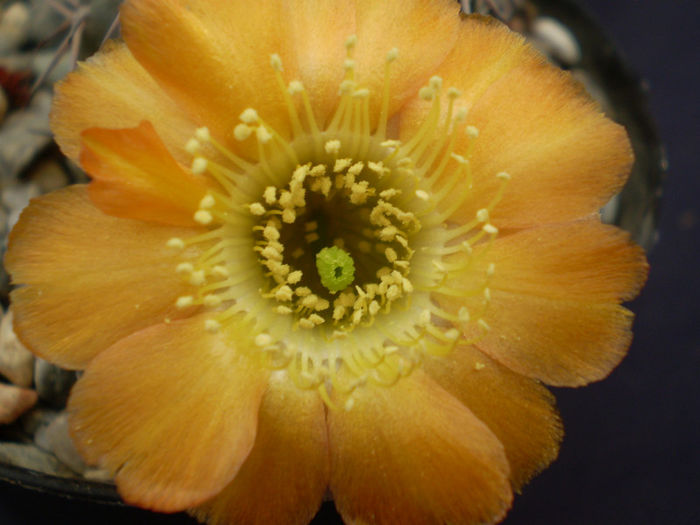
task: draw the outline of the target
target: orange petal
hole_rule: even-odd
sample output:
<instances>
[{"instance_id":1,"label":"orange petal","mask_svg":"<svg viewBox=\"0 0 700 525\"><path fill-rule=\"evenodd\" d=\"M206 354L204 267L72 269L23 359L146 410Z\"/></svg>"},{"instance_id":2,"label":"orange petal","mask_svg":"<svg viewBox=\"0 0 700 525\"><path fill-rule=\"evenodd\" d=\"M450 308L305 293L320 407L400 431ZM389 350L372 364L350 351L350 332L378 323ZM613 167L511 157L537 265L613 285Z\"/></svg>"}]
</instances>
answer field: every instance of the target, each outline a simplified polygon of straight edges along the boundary
<instances>
[{"instance_id":1,"label":"orange petal","mask_svg":"<svg viewBox=\"0 0 700 525\"><path fill-rule=\"evenodd\" d=\"M324 405L315 391L301 391L286 379L272 380L261 404L255 445L235 478L217 497L190 512L201 521L214 525L234 523L266 524L277 523L305 525L311 520L319 507L327 487L329 475L328 447Z\"/></svg>"},{"instance_id":2,"label":"orange petal","mask_svg":"<svg viewBox=\"0 0 700 525\"><path fill-rule=\"evenodd\" d=\"M500 183L495 176L503 170L512 176L503 198L492 212L492 223L501 228L523 228L543 223L562 222L586 216L600 209L624 184L633 161L632 151L625 129L602 116L600 108L571 76L550 64L519 37L510 34L505 26L470 16L464 23L459 41L452 54L435 73L443 77L445 87L455 86L464 93L455 105L468 110L466 123L479 129L471 158L474 190L453 218L461 222L471 220L478 209L488 206ZM424 117L429 105L416 103L401 114L401 137L411 136ZM465 154L470 140L462 131L457 142L456 153Z\"/></svg>"},{"instance_id":3,"label":"orange petal","mask_svg":"<svg viewBox=\"0 0 700 525\"><path fill-rule=\"evenodd\" d=\"M293 62L298 63L297 78L293 77L294 73L285 65L285 75L288 81L301 80L308 94L318 123L323 128L328 122L339 101L338 90L345 74L342 66L346 56L345 39L356 33L355 20L355 8L351 2L320 2L316 0L298 0L294 2L285 2L281 7L285 24L285 30L289 31L289 41L285 44L284 51L294 56Z\"/></svg>"},{"instance_id":4,"label":"orange petal","mask_svg":"<svg viewBox=\"0 0 700 525\"><path fill-rule=\"evenodd\" d=\"M428 357L423 364L423 369L444 388L472 411L480 420L484 422L503 444L511 469L510 478L515 490L519 490L533 476L545 468L556 458L563 433L561 422L554 404L554 396L544 387L535 381L515 373L491 359L473 346L461 345L445 357Z\"/></svg>"},{"instance_id":5,"label":"orange petal","mask_svg":"<svg viewBox=\"0 0 700 525\"><path fill-rule=\"evenodd\" d=\"M120 494L127 503L166 512L177 511L200 503L218 493L236 474L248 455L255 440L258 411L268 376L243 354L244 349L232 334L211 334L204 330L204 316L196 316L189 319L150 327L121 340L95 358L73 388L68 408L71 433L76 445L88 462L97 464L113 473Z\"/></svg>"},{"instance_id":6,"label":"orange petal","mask_svg":"<svg viewBox=\"0 0 700 525\"><path fill-rule=\"evenodd\" d=\"M418 370L390 387L362 386L352 393L355 401L351 411L335 410L328 413L331 460L331 485L336 505L346 523L402 524L451 523L469 524L496 521L502 517L510 504L512 496L508 479L509 469L502 445L490 430L468 409Z\"/></svg>"},{"instance_id":7,"label":"orange petal","mask_svg":"<svg viewBox=\"0 0 700 525\"><path fill-rule=\"evenodd\" d=\"M398 48L398 59L391 65L389 115L393 115L410 98L416 97L420 88L424 86L454 46L460 24L459 5L449 0L391 0L379 2L375 0L356 0L357 46L354 57L357 64L357 76L361 85L370 89L372 96L370 100L371 114L378 115L383 87L386 55L393 48Z\"/></svg>"},{"instance_id":8,"label":"orange petal","mask_svg":"<svg viewBox=\"0 0 700 525\"><path fill-rule=\"evenodd\" d=\"M77 160L82 147L81 131L95 127L117 129L134 127L144 120L151 122L171 153L177 161L186 164L191 162L191 155L185 151L185 143L192 137L196 126L156 83L137 61L123 43L109 42L98 53L79 65L78 70L70 74L54 88L56 92L51 115L51 127L62 150L68 157Z\"/></svg>"},{"instance_id":9,"label":"orange petal","mask_svg":"<svg viewBox=\"0 0 700 525\"><path fill-rule=\"evenodd\" d=\"M287 48L287 31L279 1L253 2L220 0L216 1L188 0L143 0L125 2L121 10L122 34L130 50L141 64L159 84L186 112L211 129L212 133L221 140L231 137L239 115L245 108L252 107L282 135L287 136L289 131L288 115L270 63L270 54L279 53L286 69L292 74L297 69ZM234 149L240 146L231 138L228 145Z\"/></svg>"},{"instance_id":10,"label":"orange petal","mask_svg":"<svg viewBox=\"0 0 700 525\"><path fill-rule=\"evenodd\" d=\"M646 263L641 249L631 243L627 234L613 227L601 225L596 219L566 224L546 226L501 237L489 249L487 245L475 248L471 269L446 283L455 290L475 290L485 285L488 264L495 263L495 272L489 284L491 300L483 317L491 329L476 343L483 351L515 371L553 385L576 386L604 378L619 362L625 354L631 339L632 314L616 303L635 296L646 277ZM455 311L464 305L473 314L482 310L481 295L466 294L462 297L436 297L439 302ZM480 328L470 321L462 326L469 337L479 337Z\"/></svg>"},{"instance_id":11,"label":"orange petal","mask_svg":"<svg viewBox=\"0 0 700 525\"><path fill-rule=\"evenodd\" d=\"M137 128L118 130L91 128L82 133L84 148L79 159L83 167L94 179L88 188L90 196L97 206L104 212L115 216L183 226L196 226L193 217L206 190L204 182L185 170L176 163L157 134L152 124L144 121Z\"/></svg>"},{"instance_id":12,"label":"orange petal","mask_svg":"<svg viewBox=\"0 0 700 525\"><path fill-rule=\"evenodd\" d=\"M189 293L190 289L174 271L183 254L166 246L167 240L173 237L190 237L196 230L163 226L112 217L104 214L91 203L84 186L72 186L31 201L11 233L5 264L16 285L23 285L11 293L15 318L14 326L22 342L38 355L67 368L83 368L92 357L122 337L170 317L175 318L191 313L174 309L176 297Z\"/></svg>"}]
</instances>

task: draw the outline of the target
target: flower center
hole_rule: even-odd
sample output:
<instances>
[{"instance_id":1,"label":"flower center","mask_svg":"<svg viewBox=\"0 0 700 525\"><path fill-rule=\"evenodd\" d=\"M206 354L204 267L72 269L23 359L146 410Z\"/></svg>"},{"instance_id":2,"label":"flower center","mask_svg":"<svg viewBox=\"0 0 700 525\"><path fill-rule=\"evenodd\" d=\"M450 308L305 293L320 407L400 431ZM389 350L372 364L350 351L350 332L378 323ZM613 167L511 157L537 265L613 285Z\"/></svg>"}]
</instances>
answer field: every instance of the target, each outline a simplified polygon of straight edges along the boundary
<instances>
[{"instance_id":1,"label":"flower center","mask_svg":"<svg viewBox=\"0 0 700 525\"><path fill-rule=\"evenodd\" d=\"M509 175L499 172L500 190L470 223L455 225L448 221L472 191L470 155L479 131L466 124L466 112L453 110L459 92L452 87L444 93L441 79L434 76L418 95L431 106L427 116L413 137L403 142L387 137L391 65L399 56L395 49L387 53L379 114L374 127L369 104L371 93L357 81L352 53L356 38L346 40L345 77L340 85L338 107L324 130L318 127L306 88L297 79L285 84L281 59L273 54L271 63L288 110L292 137L286 138L265 122L254 108L245 109L233 131L234 139L258 149L255 163L236 155L201 127L186 147L193 157L192 172L208 175L219 185L203 198L193 218L209 231L191 239L170 239L170 247L200 246L201 254L176 267L194 287L194 294L178 298L177 307L199 305L210 310L205 327L215 332L235 321L255 334L252 351L271 369L286 370L300 388L316 388L330 406L329 388L345 392L350 406L352 390L367 381L388 385L410 372L426 354L448 353L461 334L454 325L474 321L484 333L489 327L481 318L490 298L488 283L495 268L490 264L485 275L475 276L475 290L456 289L451 278L473 270L472 246L493 240L499 231L489 221L490 212L500 199ZM435 295L459 296L480 293L483 307L480 312L449 312L439 308ZM456 152L456 135L464 130L470 139L466 151Z\"/></svg>"}]
</instances>

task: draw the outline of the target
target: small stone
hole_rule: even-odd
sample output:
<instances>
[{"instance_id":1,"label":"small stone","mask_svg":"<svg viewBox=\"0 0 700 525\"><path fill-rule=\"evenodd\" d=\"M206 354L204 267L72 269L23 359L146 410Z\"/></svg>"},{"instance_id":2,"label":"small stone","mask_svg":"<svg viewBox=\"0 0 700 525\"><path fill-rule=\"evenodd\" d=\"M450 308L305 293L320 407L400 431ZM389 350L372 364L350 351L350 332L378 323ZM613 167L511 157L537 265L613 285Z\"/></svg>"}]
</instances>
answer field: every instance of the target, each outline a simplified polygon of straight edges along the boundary
<instances>
[{"instance_id":1,"label":"small stone","mask_svg":"<svg viewBox=\"0 0 700 525\"><path fill-rule=\"evenodd\" d=\"M32 168L29 174L29 179L38 186L39 190L42 194L54 191L68 185L69 181L68 175L58 162L52 159L45 159Z\"/></svg>"},{"instance_id":2,"label":"small stone","mask_svg":"<svg viewBox=\"0 0 700 525\"><path fill-rule=\"evenodd\" d=\"M1 317L0 323L0 373L11 382L16 385L22 387L28 387L32 386L34 363L34 355L26 349L18 339L13 330L12 323L13 315L11 309Z\"/></svg>"},{"instance_id":3,"label":"small stone","mask_svg":"<svg viewBox=\"0 0 700 525\"><path fill-rule=\"evenodd\" d=\"M530 38L533 44L547 55L564 64L570 66L577 64L581 60L582 54L581 49L579 44L572 32L557 20L550 17L539 17L533 23Z\"/></svg>"},{"instance_id":4,"label":"small stone","mask_svg":"<svg viewBox=\"0 0 700 525\"><path fill-rule=\"evenodd\" d=\"M15 2L9 6L0 13L0 55L8 54L21 46L27 38L27 33L31 23L29 9L23 2Z\"/></svg>"},{"instance_id":5,"label":"small stone","mask_svg":"<svg viewBox=\"0 0 700 525\"><path fill-rule=\"evenodd\" d=\"M110 473L110 472L104 469L94 468L88 468L82 473L84 478L91 481L104 482L112 482L113 478Z\"/></svg>"},{"instance_id":6,"label":"small stone","mask_svg":"<svg viewBox=\"0 0 700 525\"><path fill-rule=\"evenodd\" d=\"M64 477L74 477L75 475L69 468L61 463L57 458L50 454L41 450L32 444L14 443L8 443L0 442L0 463L4 463L53 475Z\"/></svg>"},{"instance_id":7,"label":"small stone","mask_svg":"<svg viewBox=\"0 0 700 525\"><path fill-rule=\"evenodd\" d=\"M23 415L20 420L22 430L27 434L32 436L38 433L44 428L48 427L62 412L57 410L38 407Z\"/></svg>"},{"instance_id":8,"label":"small stone","mask_svg":"<svg viewBox=\"0 0 700 525\"><path fill-rule=\"evenodd\" d=\"M87 466L78 452L69 434L68 425L68 415L64 412L57 417L46 427L39 428L34 438L37 445L44 450L50 452L73 471L80 474L86 470Z\"/></svg>"},{"instance_id":9,"label":"small stone","mask_svg":"<svg viewBox=\"0 0 700 525\"><path fill-rule=\"evenodd\" d=\"M29 106L21 111L13 111L6 118L0 130L0 183L6 184L17 179L20 172L30 164L43 149L51 143L52 135L49 126L49 113L53 94L48 90L41 90L34 95Z\"/></svg>"},{"instance_id":10,"label":"small stone","mask_svg":"<svg viewBox=\"0 0 700 525\"><path fill-rule=\"evenodd\" d=\"M8 186L3 190L2 197L2 203L9 211L7 219L7 229L11 230L17 222L22 211L29 203L31 199L40 195L41 193L38 185L32 182L24 182Z\"/></svg>"},{"instance_id":11,"label":"small stone","mask_svg":"<svg viewBox=\"0 0 700 525\"><path fill-rule=\"evenodd\" d=\"M0 424L8 424L12 423L24 413L36 404L37 400L37 394L35 391L11 385L0 383Z\"/></svg>"},{"instance_id":12,"label":"small stone","mask_svg":"<svg viewBox=\"0 0 700 525\"><path fill-rule=\"evenodd\" d=\"M76 376L75 372L62 369L40 358L36 358L34 371L35 387L40 399L46 402L52 406L61 407L66 405L70 389L76 380Z\"/></svg>"}]
</instances>

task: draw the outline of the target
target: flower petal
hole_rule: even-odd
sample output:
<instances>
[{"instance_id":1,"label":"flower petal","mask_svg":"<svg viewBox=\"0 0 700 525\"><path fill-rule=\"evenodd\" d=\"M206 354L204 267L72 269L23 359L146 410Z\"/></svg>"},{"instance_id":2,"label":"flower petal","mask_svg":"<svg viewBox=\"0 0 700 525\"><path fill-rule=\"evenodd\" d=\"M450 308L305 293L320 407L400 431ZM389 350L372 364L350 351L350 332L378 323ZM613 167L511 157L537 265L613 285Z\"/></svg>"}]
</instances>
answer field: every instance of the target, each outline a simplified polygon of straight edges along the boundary
<instances>
[{"instance_id":1,"label":"flower petal","mask_svg":"<svg viewBox=\"0 0 700 525\"><path fill-rule=\"evenodd\" d=\"M177 318L192 312L175 310L174 303L178 296L187 294L190 289L174 271L183 254L166 246L167 240L173 237L190 237L196 230L163 226L112 217L104 214L91 203L84 186L72 186L31 201L11 233L5 264L16 285L23 285L11 293L15 318L14 326L22 342L38 355L66 368L83 368L92 357L126 335L168 318Z\"/></svg>"},{"instance_id":2,"label":"flower petal","mask_svg":"<svg viewBox=\"0 0 700 525\"><path fill-rule=\"evenodd\" d=\"M356 0L357 46L354 57L357 64L358 79L361 86L369 88L372 95L370 102L370 115L378 115L383 91L386 55L393 47L399 50L398 59L392 64L390 82L391 96L388 115L392 115L410 99L416 97L420 88L424 85L453 48L460 24L459 5L449 0L390 0L379 2L375 0Z\"/></svg>"},{"instance_id":3,"label":"flower petal","mask_svg":"<svg viewBox=\"0 0 700 525\"><path fill-rule=\"evenodd\" d=\"M262 117L284 136L289 134L289 119L270 61L270 55L277 52L281 55L286 69L293 73L297 68L286 48L287 31L279 1L254 2L219 0L214 2L198 0L144 0L126 2L121 9L122 34L130 50L141 64L166 92L193 118L210 128L213 134L234 149L240 146L231 138L239 114L248 107L256 108Z\"/></svg>"},{"instance_id":4,"label":"flower petal","mask_svg":"<svg viewBox=\"0 0 700 525\"><path fill-rule=\"evenodd\" d=\"M150 122L144 121L137 128L117 130L93 128L82 132L84 148L80 156L80 161L84 169L93 177L93 181L88 187L89 194L94 203L104 212L115 216L182 226L196 226L193 217L206 190L205 183L178 165L169 153Z\"/></svg>"},{"instance_id":5,"label":"flower petal","mask_svg":"<svg viewBox=\"0 0 700 525\"><path fill-rule=\"evenodd\" d=\"M328 413L331 460L331 487L338 510L347 523L399 523L403 524L442 523L472 523L493 522L502 517L510 504L512 496L508 480L509 471L502 445L490 430L465 407L419 370L390 387L369 385L358 388L353 394L354 404L350 411L336 410Z\"/></svg>"},{"instance_id":6,"label":"flower petal","mask_svg":"<svg viewBox=\"0 0 700 525\"><path fill-rule=\"evenodd\" d=\"M308 94L318 123L323 128L328 122L339 101L338 90L345 73L342 66L346 56L345 39L356 33L355 18L355 8L352 2L320 2L316 0L298 0L294 2L285 2L281 7L286 28L289 32L289 40L285 46L284 51L291 54L298 66L295 79L285 63L285 72L288 81L301 80Z\"/></svg>"},{"instance_id":7,"label":"flower petal","mask_svg":"<svg viewBox=\"0 0 700 525\"><path fill-rule=\"evenodd\" d=\"M468 17L464 22L453 52L435 73L443 77L445 87L456 87L463 93L454 106L468 110L466 124L478 128L478 138L472 140L463 130L458 136L456 152L462 154L469 150L469 141L474 140L471 162L474 189L453 217L458 223L471 220L478 209L486 207L495 195L500 184L495 175L504 171L512 176L502 200L492 212L492 222L500 228L522 228L544 223L563 222L587 216L601 208L624 184L633 161L632 151L625 129L604 117L599 107L572 76L551 65L521 38L512 34L501 24L478 17ZM417 100L402 111L401 137L413 135L429 110L429 104Z\"/></svg>"},{"instance_id":8,"label":"flower petal","mask_svg":"<svg viewBox=\"0 0 700 525\"><path fill-rule=\"evenodd\" d=\"M191 162L191 155L184 150L187 139L192 137L196 126L156 83L137 61L123 43L108 42L100 51L85 62L80 63L78 69L56 85L50 124L61 150L70 158L77 160L82 147L81 131L95 127L117 129L134 127L144 120L151 122L171 153L177 161L185 164Z\"/></svg>"},{"instance_id":9,"label":"flower petal","mask_svg":"<svg viewBox=\"0 0 700 525\"><path fill-rule=\"evenodd\" d=\"M205 329L203 315L150 327L119 341L94 359L73 388L68 408L71 433L76 445L88 462L97 464L113 473L120 495L129 503L165 512L176 511L198 504L218 493L236 474L250 452L255 439L258 412L268 375L244 355L246 340L229 333L210 334Z\"/></svg>"},{"instance_id":10,"label":"flower petal","mask_svg":"<svg viewBox=\"0 0 700 525\"><path fill-rule=\"evenodd\" d=\"M222 525L232 523L280 523L305 525L312 519L319 507L327 487L329 475L328 447L324 405L316 392L300 390L287 379L271 379L269 388L265 394L260 409L258 428L255 444L250 454L233 481L216 497L191 512L199 520L214 525Z\"/></svg>"},{"instance_id":11,"label":"flower petal","mask_svg":"<svg viewBox=\"0 0 700 525\"><path fill-rule=\"evenodd\" d=\"M472 411L480 420L484 422L503 444L511 469L510 477L514 490L518 490L536 474L545 468L556 458L563 432L559 416L554 405L554 396L544 387L535 381L515 373L490 358L471 345L459 345L450 355L439 357L427 357L423 364L423 369L444 388Z\"/></svg>"},{"instance_id":12,"label":"flower petal","mask_svg":"<svg viewBox=\"0 0 700 525\"><path fill-rule=\"evenodd\" d=\"M632 314L618 304L622 300L631 299L638 291L646 277L647 266L641 249L630 242L627 234L616 228L602 225L596 219L542 227L505 236L495 241L490 247L486 244L475 248L470 269L446 284L455 290L465 292L449 298L438 295L436 300L455 311L464 305L473 313L481 310L481 295L468 295L467 291L485 287L488 265L495 262L495 271L489 286L491 300L483 317L491 329L481 338L478 325L472 322L464 323L463 329L468 336L480 338L477 344L484 352L517 372L553 385L576 386L604 378L619 362L625 354L631 339Z\"/></svg>"}]
</instances>

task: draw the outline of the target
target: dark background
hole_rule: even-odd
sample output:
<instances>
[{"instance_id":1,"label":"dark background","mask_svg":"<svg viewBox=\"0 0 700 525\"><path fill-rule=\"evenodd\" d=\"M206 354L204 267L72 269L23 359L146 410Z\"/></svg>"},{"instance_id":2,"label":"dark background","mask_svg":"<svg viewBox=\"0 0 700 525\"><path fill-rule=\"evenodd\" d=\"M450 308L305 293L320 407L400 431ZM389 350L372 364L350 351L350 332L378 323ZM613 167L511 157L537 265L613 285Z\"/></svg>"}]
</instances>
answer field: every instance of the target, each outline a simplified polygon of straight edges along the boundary
<instances>
[{"instance_id":1,"label":"dark background","mask_svg":"<svg viewBox=\"0 0 700 525\"><path fill-rule=\"evenodd\" d=\"M647 286L630 308L637 314L634 340L629 355L606 381L575 390L560 389L556 392L566 431L559 459L524 489L504 523L510 525L700 524L700 319L698 314L700 283L700 181L696 150L700 145L700 114L698 72L700 65L700 0L580 0L617 44L627 60L648 84L650 107L668 151L670 168L662 202L658 242L649 255L652 270ZM103 506L61 499L0 483L0 525L99 523L176 525L194 523L185 516L163 516L125 507ZM324 507L314 524L339 523L331 506Z\"/></svg>"}]
</instances>

